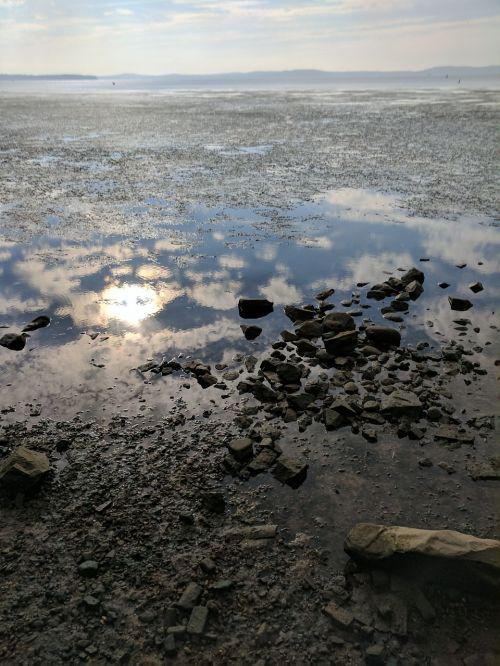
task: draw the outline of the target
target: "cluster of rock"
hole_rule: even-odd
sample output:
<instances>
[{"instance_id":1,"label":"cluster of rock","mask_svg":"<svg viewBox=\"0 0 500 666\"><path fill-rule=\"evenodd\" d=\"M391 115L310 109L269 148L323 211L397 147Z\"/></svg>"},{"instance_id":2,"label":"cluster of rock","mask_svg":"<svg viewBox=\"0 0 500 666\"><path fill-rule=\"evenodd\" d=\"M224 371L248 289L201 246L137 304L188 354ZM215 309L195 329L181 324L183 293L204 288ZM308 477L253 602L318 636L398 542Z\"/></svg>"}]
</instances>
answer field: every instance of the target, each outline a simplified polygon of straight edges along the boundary
<instances>
[{"instance_id":1,"label":"cluster of rock","mask_svg":"<svg viewBox=\"0 0 500 666\"><path fill-rule=\"evenodd\" d=\"M30 336L28 332L34 331L40 328L44 328L50 324L50 318L44 314L35 318L24 327L21 333L7 333L0 337L0 345L12 351L21 351L25 346L27 340Z\"/></svg>"}]
</instances>

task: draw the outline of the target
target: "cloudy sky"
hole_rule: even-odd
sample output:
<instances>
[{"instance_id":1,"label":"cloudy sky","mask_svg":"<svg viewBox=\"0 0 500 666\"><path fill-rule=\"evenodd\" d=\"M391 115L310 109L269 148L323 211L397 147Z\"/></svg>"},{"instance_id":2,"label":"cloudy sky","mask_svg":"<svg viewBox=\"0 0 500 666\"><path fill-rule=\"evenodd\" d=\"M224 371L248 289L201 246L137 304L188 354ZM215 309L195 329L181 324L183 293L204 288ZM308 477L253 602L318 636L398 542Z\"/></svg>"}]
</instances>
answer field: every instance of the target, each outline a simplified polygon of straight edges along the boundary
<instances>
[{"instance_id":1,"label":"cloudy sky","mask_svg":"<svg viewBox=\"0 0 500 666\"><path fill-rule=\"evenodd\" d=\"M498 0L0 0L0 73L56 73L71 72L104 74L126 72L151 73L208 73L262 69L318 68L328 70L369 70L418 69L436 65L483 65L500 63L500 4Z\"/></svg>"}]
</instances>

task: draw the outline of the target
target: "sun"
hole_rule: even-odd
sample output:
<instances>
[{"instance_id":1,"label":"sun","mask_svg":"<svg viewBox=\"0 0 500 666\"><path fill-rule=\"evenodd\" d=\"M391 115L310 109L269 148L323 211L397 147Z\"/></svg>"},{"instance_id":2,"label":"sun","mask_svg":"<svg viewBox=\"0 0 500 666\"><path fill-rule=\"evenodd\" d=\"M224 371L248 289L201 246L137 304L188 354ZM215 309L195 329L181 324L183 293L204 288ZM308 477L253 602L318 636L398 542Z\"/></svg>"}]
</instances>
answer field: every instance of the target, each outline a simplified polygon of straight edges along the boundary
<instances>
[{"instance_id":1,"label":"sun","mask_svg":"<svg viewBox=\"0 0 500 666\"><path fill-rule=\"evenodd\" d=\"M162 305L161 299L158 293L152 288L148 286L133 284L125 284L121 286L115 285L105 290L102 295L102 301L106 314L109 319L118 319L131 325L138 325L145 319L156 313L161 309Z\"/></svg>"}]
</instances>

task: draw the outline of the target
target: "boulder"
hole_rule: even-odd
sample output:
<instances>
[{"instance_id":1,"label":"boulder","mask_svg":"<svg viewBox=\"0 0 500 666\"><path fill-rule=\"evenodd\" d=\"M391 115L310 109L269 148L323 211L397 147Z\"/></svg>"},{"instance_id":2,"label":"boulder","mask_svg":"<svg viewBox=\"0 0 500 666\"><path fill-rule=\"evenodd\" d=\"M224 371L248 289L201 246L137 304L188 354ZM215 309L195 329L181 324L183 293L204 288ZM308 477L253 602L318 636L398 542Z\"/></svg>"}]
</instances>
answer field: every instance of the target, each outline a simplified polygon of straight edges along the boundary
<instances>
[{"instance_id":1,"label":"boulder","mask_svg":"<svg viewBox=\"0 0 500 666\"><path fill-rule=\"evenodd\" d=\"M241 298L238 303L238 306L240 317L245 318L258 318L263 317L273 312L273 303L266 299L252 298Z\"/></svg>"},{"instance_id":2,"label":"boulder","mask_svg":"<svg viewBox=\"0 0 500 666\"><path fill-rule=\"evenodd\" d=\"M321 301L323 301L327 299L332 295L335 293L335 289L331 288L330 289L326 289L316 294L315 299Z\"/></svg>"},{"instance_id":3,"label":"boulder","mask_svg":"<svg viewBox=\"0 0 500 666\"><path fill-rule=\"evenodd\" d=\"M409 295L412 300L415 300L422 294L423 290L422 284L417 280L413 280L413 281L406 285L405 290Z\"/></svg>"},{"instance_id":4,"label":"boulder","mask_svg":"<svg viewBox=\"0 0 500 666\"><path fill-rule=\"evenodd\" d=\"M471 283L469 286L469 288L472 292L477 293L481 292L484 288L481 282L477 281L478 282Z\"/></svg>"},{"instance_id":5,"label":"boulder","mask_svg":"<svg viewBox=\"0 0 500 666\"><path fill-rule=\"evenodd\" d=\"M332 409L326 408L323 414L324 425L327 430L335 430L345 425L345 421L344 416L337 411Z\"/></svg>"},{"instance_id":6,"label":"boulder","mask_svg":"<svg viewBox=\"0 0 500 666\"><path fill-rule=\"evenodd\" d=\"M409 391L405 391L397 389L387 396L383 398L381 406L381 412L396 416L407 414L418 414L422 408L422 404L418 396L414 393Z\"/></svg>"},{"instance_id":7,"label":"boulder","mask_svg":"<svg viewBox=\"0 0 500 666\"><path fill-rule=\"evenodd\" d=\"M467 299L461 299L453 296L449 296L448 299L451 309L457 311L465 311L473 307L473 304Z\"/></svg>"},{"instance_id":8,"label":"boulder","mask_svg":"<svg viewBox=\"0 0 500 666\"><path fill-rule=\"evenodd\" d=\"M451 530L430 530L396 526L386 526L369 523L359 523L351 529L344 543L344 549L351 557L366 560L382 560L397 554L404 555L415 554L454 560L464 560L488 565L500 571L500 541L493 539L483 539Z\"/></svg>"},{"instance_id":9,"label":"boulder","mask_svg":"<svg viewBox=\"0 0 500 666\"><path fill-rule=\"evenodd\" d=\"M241 462L247 460L253 456L253 443L251 439L247 438L238 438L233 440L229 443L228 448L230 452L234 457L237 461Z\"/></svg>"},{"instance_id":10,"label":"boulder","mask_svg":"<svg viewBox=\"0 0 500 666\"><path fill-rule=\"evenodd\" d=\"M49 471L49 461L46 455L21 446L16 449L0 463L0 482L8 486L17 491L23 491L34 487L40 483L44 477Z\"/></svg>"},{"instance_id":11,"label":"boulder","mask_svg":"<svg viewBox=\"0 0 500 666\"><path fill-rule=\"evenodd\" d=\"M376 325L366 328L366 336L369 343L383 349L393 346L399 346L401 341L401 333L397 330L393 328L379 325Z\"/></svg>"},{"instance_id":12,"label":"boulder","mask_svg":"<svg viewBox=\"0 0 500 666\"><path fill-rule=\"evenodd\" d=\"M355 330L356 326L353 318L348 313L331 313L326 316L323 321L323 328L324 332L340 333L352 330Z\"/></svg>"}]
</instances>

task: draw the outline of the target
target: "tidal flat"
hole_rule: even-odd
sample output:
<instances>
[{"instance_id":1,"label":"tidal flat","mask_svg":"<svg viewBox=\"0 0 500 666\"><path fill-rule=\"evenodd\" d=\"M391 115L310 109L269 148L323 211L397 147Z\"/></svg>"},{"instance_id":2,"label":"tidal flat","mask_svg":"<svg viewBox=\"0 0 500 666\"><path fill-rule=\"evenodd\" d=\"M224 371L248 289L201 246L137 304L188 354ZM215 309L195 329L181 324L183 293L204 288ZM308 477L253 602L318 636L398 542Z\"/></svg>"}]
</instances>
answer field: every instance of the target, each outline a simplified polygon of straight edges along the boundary
<instances>
[{"instance_id":1,"label":"tidal flat","mask_svg":"<svg viewBox=\"0 0 500 666\"><path fill-rule=\"evenodd\" d=\"M0 659L7 663L212 663L277 664L301 656L295 663L482 664L498 658L498 608L458 584L436 587L435 580L406 588L408 577L353 570L342 544L356 522L453 530L489 539L499 539L498 397L500 238L496 166L500 92L466 90L219 92L0 95L1 123L0 166L0 335L18 332L35 317L50 316L50 325L31 332L20 352L0 346L0 463L20 444L47 455L51 470L37 493L2 494ZM349 313L358 346L329 353L332 313ZM270 300L274 310L262 318L242 319L237 303L244 297ZM418 414L383 406L393 392L405 389L420 399ZM368 349L371 325L398 330L398 344ZM301 321L284 308L307 306L318 334L300 334ZM421 291L411 299L401 278L413 267L422 272ZM449 296L471 302L468 311L451 310ZM248 340L240 326L255 325L263 330ZM390 282L380 301L368 293ZM267 525L264 538L244 529ZM332 615L332 602L353 617Z\"/></svg>"}]
</instances>

